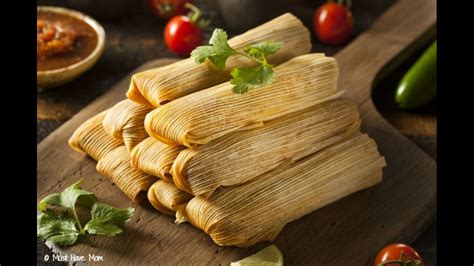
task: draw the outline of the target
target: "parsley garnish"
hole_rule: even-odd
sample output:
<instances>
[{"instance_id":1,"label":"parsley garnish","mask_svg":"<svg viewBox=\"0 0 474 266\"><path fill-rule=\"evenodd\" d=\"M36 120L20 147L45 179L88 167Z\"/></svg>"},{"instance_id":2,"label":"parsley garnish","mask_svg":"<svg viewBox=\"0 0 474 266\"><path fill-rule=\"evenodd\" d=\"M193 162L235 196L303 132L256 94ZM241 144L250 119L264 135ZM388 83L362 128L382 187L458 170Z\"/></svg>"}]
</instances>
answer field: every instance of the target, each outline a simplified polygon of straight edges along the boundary
<instances>
[{"instance_id":1,"label":"parsley garnish","mask_svg":"<svg viewBox=\"0 0 474 266\"><path fill-rule=\"evenodd\" d=\"M38 236L45 240L49 240L57 245L68 246L72 245L77 241L79 236L89 234L113 236L122 232L120 226L129 221L134 212L133 208L120 209L104 204L96 202L97 198L93 193L80 188L81 180L68 187L62 192L49 195L42 199L38 204L38 208L41 212L37 219L38 227ZM83 228L76 211L76 206L81 206L87 208L91 208L91 219ZM59 207L55 209L49 207Z\"/></svg>"},{"instance_id":2,"label":"parsley garnish","mask_svg":"<svg viewBox=\"0 0 474 266\"><path fill-rule=\"evenodd\" d=\"M238 51L229 46L227 33L221 29L215 29L209 41L209 45L196 47L192 52L191 56L195 61L197 63L202 63L207 59L211 61L219 70L224 70L227 59L231 56L240 55L259 63L259 66L253 67L234 68L231 72L231 84L235 86L231 89L235 93L242 94L247 93L249 89L269 84L273 81L274 75L273 65L268 63L267 58L268 55L275 54L282 46L281 42L266 41L255 44L244 48L243 51Z\"/></svg>"}]
</instances>

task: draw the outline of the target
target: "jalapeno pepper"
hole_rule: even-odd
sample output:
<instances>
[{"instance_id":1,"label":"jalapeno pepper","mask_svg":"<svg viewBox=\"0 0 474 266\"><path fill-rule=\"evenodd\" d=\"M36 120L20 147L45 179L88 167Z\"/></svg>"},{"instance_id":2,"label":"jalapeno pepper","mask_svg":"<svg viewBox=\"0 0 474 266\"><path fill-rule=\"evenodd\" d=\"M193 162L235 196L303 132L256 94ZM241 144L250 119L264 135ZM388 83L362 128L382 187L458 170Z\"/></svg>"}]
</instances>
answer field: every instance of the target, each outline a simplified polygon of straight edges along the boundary
<instances>
[{"instance_id":1,"label":"jalapeno pepper","mask_svg":"<svg viewBox=\"0 0 474 266\"><path fill-rule=\"evenodd\" d=\"M399 107L405 109L415 109L421 107L435 99L437 90L436 81L437 58L436 41L422 54L422 55L401 79L395 94L395 100Z\"/></svg>"}]
</instances>

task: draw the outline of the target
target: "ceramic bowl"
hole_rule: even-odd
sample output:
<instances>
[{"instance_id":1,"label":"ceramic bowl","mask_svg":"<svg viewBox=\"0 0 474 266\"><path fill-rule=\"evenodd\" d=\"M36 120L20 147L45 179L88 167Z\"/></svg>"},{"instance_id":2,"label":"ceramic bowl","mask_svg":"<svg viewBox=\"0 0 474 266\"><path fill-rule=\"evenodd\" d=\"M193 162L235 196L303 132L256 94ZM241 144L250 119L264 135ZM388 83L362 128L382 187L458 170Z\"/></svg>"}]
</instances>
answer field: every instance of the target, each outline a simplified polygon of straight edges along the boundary
<instances>
[{"instance_id":1,"label":"ceramic bowl","mask_svg":"<svg viewBox=\"0 0 474 266\"><path fill-rule=\"evenodd\" d=\"M94 19L80 12L65 8L48 6L39 6L36 11L45 11L59 13L73 17L83 21L92 27L93 30L97 33L98 39L97 45L93 51L85 58L78 62L68 66L61 68L41 71L37 71L37 86L39 90L42 90L62 85L76 78L91 68L98 60L101 56L104 50L106 36L103 27Z\"/></svg>"}]
</instances>

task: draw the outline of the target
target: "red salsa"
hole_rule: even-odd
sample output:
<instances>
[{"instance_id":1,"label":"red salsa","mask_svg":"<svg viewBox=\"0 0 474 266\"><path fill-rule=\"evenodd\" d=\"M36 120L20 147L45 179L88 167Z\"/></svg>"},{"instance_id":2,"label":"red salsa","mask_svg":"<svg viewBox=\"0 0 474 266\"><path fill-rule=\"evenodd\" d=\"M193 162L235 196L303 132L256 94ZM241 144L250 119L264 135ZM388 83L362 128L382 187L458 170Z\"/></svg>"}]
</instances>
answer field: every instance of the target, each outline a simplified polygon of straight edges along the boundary
<instances>
[{"instance_id":1,"label":"red salsa","mask_svg":"<svg viewBox=\"0 0 474 266\"><path fill-rule=\"evenodd\" d=\"M37 16L37 70L47 70L56 69L68 66L78 62L82 60L92 53L96 47L98 42L98 36L94 29L87 23L79 19L70 16L47 11L38 11Z\"/></svg>"}]
</instances>

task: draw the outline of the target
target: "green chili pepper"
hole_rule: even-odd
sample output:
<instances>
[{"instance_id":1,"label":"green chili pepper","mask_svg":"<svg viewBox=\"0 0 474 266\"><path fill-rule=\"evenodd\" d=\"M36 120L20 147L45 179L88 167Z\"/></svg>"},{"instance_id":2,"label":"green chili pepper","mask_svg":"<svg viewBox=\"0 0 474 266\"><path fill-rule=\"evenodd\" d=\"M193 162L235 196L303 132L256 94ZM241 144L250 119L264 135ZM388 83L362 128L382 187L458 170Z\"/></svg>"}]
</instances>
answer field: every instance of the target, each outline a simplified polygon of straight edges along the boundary
<instances>
[{"instance_id":1,"label":"green chili pepper","mask_svg":"<svg viewBox=\"0 0 474 266\"><path fill-rule=\"evenodd\" d=\"M408 71L401 80L395 94L395 100L399 107L405 109L415 109L421 107L436 98L437 87L436 82L437 56L436 39L434 42L423 54Z\"/></svg>"}]
</instances>

